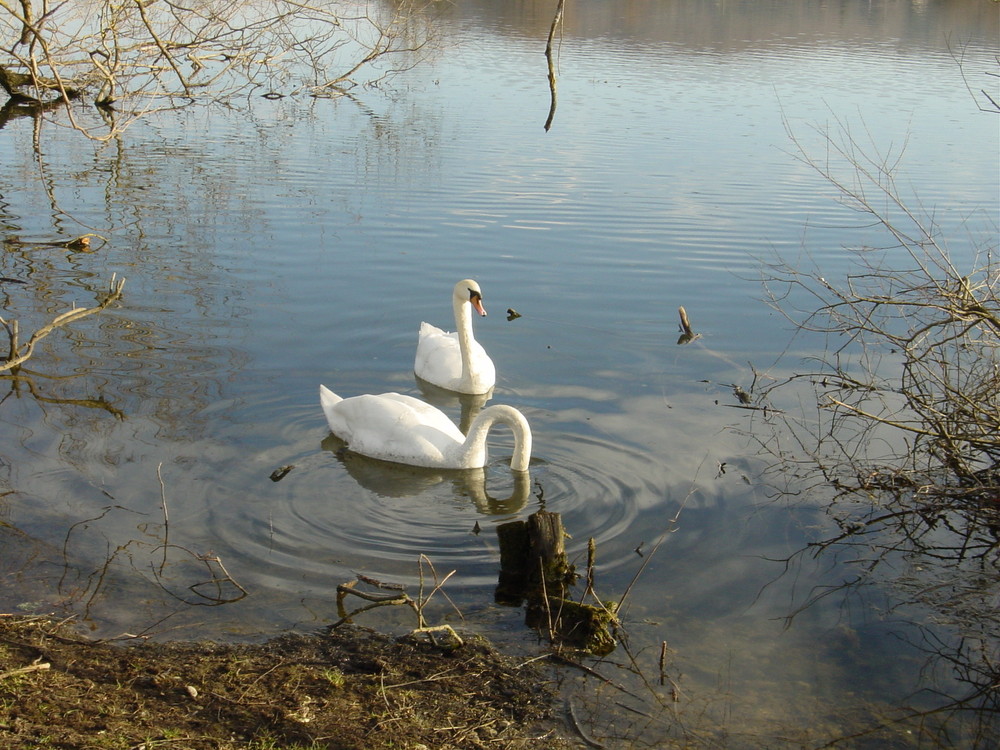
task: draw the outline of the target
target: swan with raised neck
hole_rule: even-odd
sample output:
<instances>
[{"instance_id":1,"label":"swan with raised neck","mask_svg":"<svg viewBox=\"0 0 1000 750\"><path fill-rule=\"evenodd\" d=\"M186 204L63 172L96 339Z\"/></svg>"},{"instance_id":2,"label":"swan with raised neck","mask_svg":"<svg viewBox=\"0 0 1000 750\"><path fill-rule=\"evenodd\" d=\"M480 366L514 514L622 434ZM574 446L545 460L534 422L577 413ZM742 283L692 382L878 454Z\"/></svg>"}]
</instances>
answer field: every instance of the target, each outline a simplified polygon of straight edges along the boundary
<instances>
[{"instance_id":1,"label":"swan with raised neck","mask_svg":"<svg viewBox=\"0 0 1000 750\"><path fill-rule=\"evenodd\" d=\"M474 279L464 279L456 284L452 293L452 305L456 328L456 332L447 332L423 321L419 330L414 372L420 378L439 387L462 393L479 394L488 392L495 384L496 374L494 363L473 334L472 315L473 309L485 318L487 314L483 305L481 288Z\"/></svg>"},{"instance_id":2,"label":"swan with raised neck","mask_svg":"<svg viewBox=\"0 0 1000 750\"><path fill-rule=\"evenodd\" d=\"M509 426L514 436L514 450L510 465L513 471L527 471L533 442L526 417L510 405L492 405L482 410L473 421L466 436L440 409L413 397L397 393L369 394L344 399L320 384L320 400L330 431L347 444L348 449L365 456L415 466L446 469L475 469L484 467L488 458L486 438L491 428L498 423Z\"/></svg>"}]
</instances>

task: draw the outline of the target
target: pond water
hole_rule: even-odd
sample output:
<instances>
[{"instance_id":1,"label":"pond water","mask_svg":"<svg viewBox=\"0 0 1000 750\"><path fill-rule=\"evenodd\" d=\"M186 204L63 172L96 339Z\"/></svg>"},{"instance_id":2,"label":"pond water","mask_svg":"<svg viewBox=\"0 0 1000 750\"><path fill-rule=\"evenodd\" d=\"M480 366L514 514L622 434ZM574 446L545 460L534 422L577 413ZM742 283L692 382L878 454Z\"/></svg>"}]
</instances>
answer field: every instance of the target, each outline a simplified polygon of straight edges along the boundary
<instances>
[{"instance_id":1,"label":"pond water","mask_svg":"<svg viewBox=\"0 0 1000 750\"><path fill-rule=\"evenodd\" d=\"M611 600L629 592L623 615L629 643L596 667L634 696L566 678L567 696L586 732L610 746L657 746L679 736L696 746L777 747L815 744L878 723L931 687L948 693L955 677L929 660L918 642L931 629L932 612L901 605L890 583L828 597L787 620L811 593L852 577L834 557L790 557L823 531L823 499L776 500L760 480L762 465L746 436L753 416L737 408L731 385L751 388L755 371L786 372L819 350L762 301L761 260L803 257L837 279L851 269L846 246L883 242L796 153L820 157L843 134L894 166L899 193L934 218L959 266L995 239L1000 192L998 115L979 111L973 92L996 89L997 7L990 2L584 1L568 4L556 56L558 103L551 129L544 129L551 99L543 50L555 3L459 1L441 13L439 51L388 84L336 99L254 99L230 108L204 106L151 116L108 143L95 144L51 122L11 119L0 133L0 275L29 283L0 285L5 315L29 332L72 304L89 306L115 273L128 279L121 304L47 337L18 379L5 379L0 404L0 609L78 613L101 636L143 631L160 638L260 638L289 629L313 630L337 620L336 586L360 574L413 586L424 580L456 571L426 613L532 654L541 648L519 609L494 604L498 565L497 525L542 509L561 513L573 562L585 564L588 538L597 541L597 594ZM483 475L405 470L338 452L328 436L316 393L321 382L344 396L393 390L426 397L456 417L476 401L420 389L411 370L420 321L451 329L450 290L464 276L480 281L488 314L474 329L499 369L492 402L516 406L530 421L535 442L529 482L513 482L510 433L495 431ZM413 615L383 609L357 619L376 628L406 630ZM103 236L89 254L41 244L89 232ZM678 306L685 306L701 339L678 347ZM904 723L879 738L905 748L922 740ZM658 684L662 643L669 680ZM295 466L277 483L272 470Z\"/></svg>"}]
</instances>

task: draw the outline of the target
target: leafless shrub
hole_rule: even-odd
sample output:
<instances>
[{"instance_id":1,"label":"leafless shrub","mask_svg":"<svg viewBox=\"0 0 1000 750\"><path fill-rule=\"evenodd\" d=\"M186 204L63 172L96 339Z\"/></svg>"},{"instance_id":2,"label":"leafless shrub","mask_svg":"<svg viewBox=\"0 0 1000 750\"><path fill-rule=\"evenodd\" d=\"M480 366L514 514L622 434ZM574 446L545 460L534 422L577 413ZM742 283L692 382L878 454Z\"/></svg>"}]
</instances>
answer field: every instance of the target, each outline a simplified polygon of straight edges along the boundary
<instances>
[{"instance_id":1,"label":"leafless shrub","mask_svg":"<svg viewBox=\"0 0 1000 750\"><path fill-rule=\"evenodd\" d=\"M822 338L819 355L805 362L805 369L772 381L754 395L768 408L769 426L756 425L752 433L773 460L768 476L779 493L825 498L835 528L792 556L829 554L848 564L839 582L813 589L795 613L833 594L847 596L867 584L892 585L899 607L918 602L962 637L955 645L918 626L927 642L913 644L967 689L936 697L934 710L908 709L887 722L919 723L923 732L945 732L956 716L973 717L971 733L994 730L1000 710L996 651L1000 636L995 614L1000 569L1000 270L993 219L983 216L984 235L974 240L976 256L961 264L954 261L934 216L910 209L895 178L899 156L880 158L841 123L838 132L820 131L829 150L815 159L791 132L798 158L835 187L844 203L862 216L862 225L886 240L880 247L852 247L852 270L842 279L829 279L816 267L781 258L764 269L768 303L793 323L802 339Z\"/></svg>"},{"instance_id":2,"label":"leafless shrub","mask_svg":"<svg viewBox=\"0 0 1000 750\"><path fill-rule=\"evenodd\" d=\"M431 26L423 22L424 0L405 0L396 3L269 0L192 2L133 0L88 0L53 4L47 0L0 1L0 83L12 98L40 103L53 95L68 101L86 92L107 116L104 129L90 129L68 109L73 126L96 138L110 138L144 113L196 101L223 101L252 93L277 97L305 91L314 95L329 95L361 83L373 83L415 64L431 36Z\"/></svg>"},{"instance_id":3,"label":"leafless shrub","mask_svg":"<svg viewBox=\"0 0 1000 750\"><path fill-rule=\"evenodd\" d=\"M887 246L854 248L854 269L841 283L828 280L817 271L780 261L769 267L765 283L770 303L801 331L824 334L830 346L809 368L765 389L764 397L775 401L795 383L808 382L816 409L809 419L784 420L797 462L804 458L841 499L874 501L863 526L894 525L916 549L956 557L995 557L1000 539L1000 268L995 247L983 246L974 265L962 271L955 265L935 223L912 212L901 200L889 162L871 155L845 130L840 140L828 136L834 162L850 165L846 179L835 175L829 155L820 162L799 151L802 160L836 186L847 205L865 216L891 239ZM784 446L776 452L784 459L792 455ZM844 533L861 531L853 524Z\"/></svg>"}]
</instances>

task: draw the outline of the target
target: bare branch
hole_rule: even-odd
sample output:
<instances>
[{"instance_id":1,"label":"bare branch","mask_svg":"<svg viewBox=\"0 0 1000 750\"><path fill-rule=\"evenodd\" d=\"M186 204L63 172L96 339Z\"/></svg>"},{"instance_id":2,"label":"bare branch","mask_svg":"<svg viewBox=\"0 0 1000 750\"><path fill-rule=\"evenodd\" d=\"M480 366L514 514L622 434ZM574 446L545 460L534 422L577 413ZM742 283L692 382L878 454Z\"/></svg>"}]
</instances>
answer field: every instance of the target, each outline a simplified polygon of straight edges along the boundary
<instances>
[{"instance_id":1,"label":"bare branch","mask_svg":"<svg viewBox=\"0 0 1000 750\"><path fill-rule=\"evenodd\" d=\"M132 121L156 110L186 105L195 99L222 102L254 92L279 95L304 91L321 96L347 83L371 83L414 66L425 56L425 46L434 38L434 26L423 19L425 8L434 7L426 0L404 0L398 3L366 5L352 15L343 4L308 3L297 0L210 0L198 3L96 0L92 3L65 2L43 6L44 15L39 19L28 0L20 0L20 6L0 1L0 27L7 26L27 40L8 49L15 63L0 78L9 95L43 102L46 90L57 91L63 100L88 91L109 116L103 130L84 124L70 108L63 111L73 127L94 139L105 140L122 131ZM363 71L365 80L354 81Z\"/></svg>"},{"instance_id":2,"label":"bare branch","mask_svg":"<svg viewBox=\"0 0 1000 750\"><path fill-rule=\"evenodd\" d=\"M13 370L21 365L33 355L36 344L57 329L105 309L121 297L125 279L118 279L113 275L109 290L96 306L91 308L74 308L57 316L52 320L34 332L22 349L18 343L18 328L16 320L9 322L0 316L0 324L8 331L9 349L6 359L0 363L0 372Z\"/></svg>"}]
</instances>

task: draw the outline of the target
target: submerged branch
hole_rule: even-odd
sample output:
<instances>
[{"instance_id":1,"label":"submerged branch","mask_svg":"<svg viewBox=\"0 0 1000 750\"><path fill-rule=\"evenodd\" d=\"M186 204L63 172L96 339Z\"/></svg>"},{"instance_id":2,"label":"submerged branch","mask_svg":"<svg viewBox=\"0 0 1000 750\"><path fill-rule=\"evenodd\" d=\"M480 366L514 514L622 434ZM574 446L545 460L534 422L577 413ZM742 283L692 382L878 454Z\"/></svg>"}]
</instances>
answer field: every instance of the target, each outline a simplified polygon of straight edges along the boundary
<instances>
[{"instance_id":1,"label":"submerged branch","mask_svg":"<svg viewBox=\"0 0 1000 750\"><path fill-rule=\"evenodd\" d=\"M113 274L108 292L96 306L91 308L74 308L57 316L51 321L34 332L22 348L18 341L18 324L16 320L8 321L0 316L0 323L8 332L9 350L4 361L0 362L0 372L12 370L20 366L31 357L38 342L57 329L105 309L121 297L125 279L119 279Z\"/></svg>"}]
</instances>

